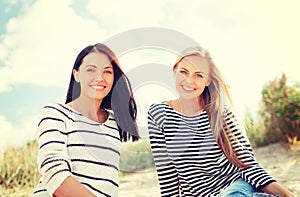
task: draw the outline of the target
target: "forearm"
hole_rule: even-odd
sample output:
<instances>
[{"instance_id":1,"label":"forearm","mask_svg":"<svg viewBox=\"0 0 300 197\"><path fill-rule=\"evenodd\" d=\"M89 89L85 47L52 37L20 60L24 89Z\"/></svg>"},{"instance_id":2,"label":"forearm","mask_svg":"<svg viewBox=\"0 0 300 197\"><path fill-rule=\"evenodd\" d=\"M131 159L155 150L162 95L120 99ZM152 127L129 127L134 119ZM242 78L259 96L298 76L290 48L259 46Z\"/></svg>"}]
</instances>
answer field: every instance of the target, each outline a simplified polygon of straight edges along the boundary
<instances>
[{"instance_id":1,"label":"forearm","mask_svg":"<svg viewBox=\"0 0 300 197\"><path fill-rule=\"evenodd\" d=\"M294 195L286 189L282 187L279 183L275 182L273 182L264 187L262 189L263 192L274 195L280 195L282 197L294 197Z\"/></svg>"},{"instance_id":2,"label":"forearm","mask_svg":"<svg viewBox=\"0 0 300 197\"><path fill-rule=\"evenodd\" d=\"M63 181L63 182L55 191L53 194L55 197L83 197L81 196L90 197L95 197L95 195L91 192L83 185L74 178L70 176Z\"/></svg>"}]
</instances>

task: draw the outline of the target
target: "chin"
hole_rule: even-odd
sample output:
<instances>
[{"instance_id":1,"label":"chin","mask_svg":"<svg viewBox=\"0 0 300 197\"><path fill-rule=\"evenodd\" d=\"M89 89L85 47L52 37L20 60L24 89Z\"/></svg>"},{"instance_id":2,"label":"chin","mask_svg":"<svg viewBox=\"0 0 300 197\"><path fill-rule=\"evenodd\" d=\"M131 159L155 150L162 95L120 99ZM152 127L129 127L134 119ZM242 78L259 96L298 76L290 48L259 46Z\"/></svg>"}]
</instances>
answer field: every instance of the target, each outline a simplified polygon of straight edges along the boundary
<instances>
[{"instance_id":1,"label":"chin","mask_svg":"<svg viewBox=\"0 0 300 197\"><path fill-rule=\"evenodd\" d=\"M199 96L192 95L180 94L180 97L187 100L193 100L199 98Z\"/></svg>"},{"instance_id":2,"label":"chin","mask_svg":"<svg viewBox=\"0 0 300 197\"><path fill-rule=\"evenodd\" d=\"M101 100L105 98L108 94L109 93L102 93L104 92L99 93L101 92L97 92L93 95L94 99L99 100Z\"/></svg>"}]
</instances>

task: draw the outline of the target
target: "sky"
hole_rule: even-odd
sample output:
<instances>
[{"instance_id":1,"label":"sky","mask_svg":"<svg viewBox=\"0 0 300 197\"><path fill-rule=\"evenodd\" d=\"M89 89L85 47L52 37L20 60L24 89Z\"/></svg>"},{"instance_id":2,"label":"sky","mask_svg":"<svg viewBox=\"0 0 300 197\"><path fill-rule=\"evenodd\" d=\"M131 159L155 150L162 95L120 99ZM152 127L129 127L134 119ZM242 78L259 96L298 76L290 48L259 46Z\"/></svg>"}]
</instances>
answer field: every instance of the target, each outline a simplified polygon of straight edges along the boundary
<instances>
[{"instance_id":1,"label":"sky","mask_svg":"<svg viewBox=\"0 0 300 197\"><path fill-rule=\"evenodd\" d=\"M146 114L149 104L175 98L176 94L172 87L172 77L171 69L177 56L171 49L145 44L150 40L158 39L157 46L165 41L174 46L178 43L185 43L190 40L195 41L208 50L230 86L233 99L237 113L242 117L246 110L255 111L260 100L262 87L269 81L285 73L290 81L300 81L300 59L298 54L300 43L299 11L300 5L299 0L250 0L191 0L187 1L175 0L154 0L150 1L130 0L125 1L83 0L62 0L58 1L42 0L0 0L0 7L0 112L0 151L9 146L21 145L35 138L38 115L41 108L44 104L55 102L64 102L72 67L76 57L81 50L88 45L100 42L109 43L115 42L112 48L116 53L123 69L132 81L137 81L133 87L134 93L138 107L138 124L142 126L146 125ZM124 45L129 46L126 50L118 52ZM158 34L152 33L150 28L155 28ZM139 46L133 46L132 42L137 42ZM126 35L133 36L127 40ZM140 81L135 79L145 79Z\"/></svg>"}]
</instances>

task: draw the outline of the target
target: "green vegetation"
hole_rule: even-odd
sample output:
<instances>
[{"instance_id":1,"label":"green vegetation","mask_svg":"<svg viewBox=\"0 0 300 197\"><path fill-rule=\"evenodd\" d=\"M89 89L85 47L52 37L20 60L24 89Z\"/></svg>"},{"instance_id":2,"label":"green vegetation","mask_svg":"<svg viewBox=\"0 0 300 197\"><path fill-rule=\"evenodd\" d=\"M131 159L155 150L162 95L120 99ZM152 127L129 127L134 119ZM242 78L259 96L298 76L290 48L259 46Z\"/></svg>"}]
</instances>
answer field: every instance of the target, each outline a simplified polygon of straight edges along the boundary
<instances>
[{"instance_id":1,"label":"green vegetation","mask_svg":"<svg viewBox=\"0 0 300 197\"><path fill-rule=\"evenodd\" d=\"M290 85L287 84L287 79L285 74L282 74L281 78L276 78L265 85L262 90L262 98L256 121L252 118L250 113L248 112L245 117L245 127L250 141L253 146L257 147L277 142L290 143L296 144L298 143L297 139L300 139L300 84L297 83Z\"/></svg>"},{"instance_id":2,"label":"green vegetation","mask_svg":"<svg viewBox=\"0 0 300 197\"><path fill-rule=\"evenodd\" d=\"M131 142L127 142L122 145L122 149L120 161L120 168L121 174L127 174L125 173L135 172L146 169L151 168L154 166L154 161L153 159L151 150L149 140L143 139L133 143Z\"/></svg>"}]
</instances>

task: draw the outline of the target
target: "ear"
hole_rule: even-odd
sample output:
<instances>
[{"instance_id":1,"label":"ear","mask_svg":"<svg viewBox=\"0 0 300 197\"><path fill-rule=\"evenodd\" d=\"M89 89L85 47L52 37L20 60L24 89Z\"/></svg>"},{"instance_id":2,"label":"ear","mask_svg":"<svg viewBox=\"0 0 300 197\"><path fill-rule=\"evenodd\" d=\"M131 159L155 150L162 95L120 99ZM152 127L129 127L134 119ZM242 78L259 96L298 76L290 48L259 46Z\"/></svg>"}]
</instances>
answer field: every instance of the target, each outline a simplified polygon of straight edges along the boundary
<instances>
[{"instance_id":1,"label":"ear","mask_svg":"<svg viewBox=\"0 0 300 197\"><path fill-rule=\"evenodd\" d=\"M78 78L78 71L74 69L73 70L73 74L75 81L79 83L80 82Z\"/></svg>"}]
</instances>

